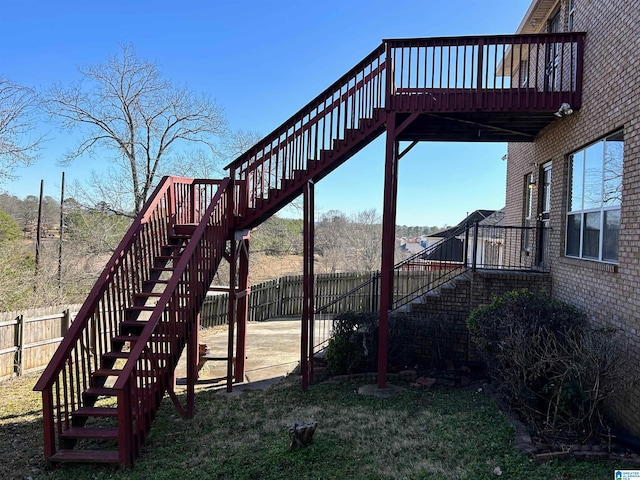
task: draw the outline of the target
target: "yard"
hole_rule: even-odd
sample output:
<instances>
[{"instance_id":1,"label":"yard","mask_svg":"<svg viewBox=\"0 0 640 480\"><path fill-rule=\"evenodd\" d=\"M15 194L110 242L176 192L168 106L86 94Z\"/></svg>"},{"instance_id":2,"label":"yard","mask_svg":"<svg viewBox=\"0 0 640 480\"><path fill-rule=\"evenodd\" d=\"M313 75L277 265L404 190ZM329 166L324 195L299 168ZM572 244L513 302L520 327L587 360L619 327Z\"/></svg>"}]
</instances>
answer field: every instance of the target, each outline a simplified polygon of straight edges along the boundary
<instances>
[{"instance_id":1,"label":"yard","mask_svg":"<svg viewBox=\"0 0 640 480\"><path fill-rule=\"evenodd\" d=\"M357 395L358 385L350 383L324 383L313 385L307 393L301 393L299 378L290 375L267 391L248 390L232 396L207 388L197 393L196 416L191 420L181 420L169 401L165 401L152 429L142 454L131 471L99 466L62 466L49 471L43 468L40 394L30 391L37 377L29 376L0 383L0 433L0 478L63 479L71 478L104 479L218 479L427 479L577 479L611 479L615 468L626 468L608 461L580 462L573 460L542 464L514 451L513 428L478 384L462 389L437 388L426 390L407 389L405 393L390 399ZM305 422L318 421L314 445L289 452L287 426L295 421Z\"/></svg>"}]
</instances>

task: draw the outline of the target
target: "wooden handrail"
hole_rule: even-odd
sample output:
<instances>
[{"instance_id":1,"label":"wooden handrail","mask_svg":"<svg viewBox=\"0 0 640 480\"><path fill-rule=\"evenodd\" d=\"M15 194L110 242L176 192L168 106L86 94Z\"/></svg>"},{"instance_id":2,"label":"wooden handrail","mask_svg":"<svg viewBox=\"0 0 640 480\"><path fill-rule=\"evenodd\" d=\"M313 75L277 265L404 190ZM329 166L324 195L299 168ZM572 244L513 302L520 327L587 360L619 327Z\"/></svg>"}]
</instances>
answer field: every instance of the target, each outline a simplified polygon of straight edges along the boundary
<instances>
[{"instance_id":1,"label":"wooden handrail","mask_svg":"<svg viewBox=\"0 0 640 480\"><path fill-rule=\"evenodd\" d=\"M64 362L73 348L94 312L98 303L109 286L108 281L113 275L125 254L131 247L143 224L147 222L151 211L157 206L162 195L172 187L174 180L170 177L165 176L158 185L130 226L126 233L102 271L91 290L86 300L69 328L55 353L34 387L34 391L42 391L51 386L64 366Z\"/></svg>"},{"instance_id":2,"label":"wooden handrail","mask_svg":"<svg viewBox=\"0 0 640 480\"><path fill-rule=\"evenodd\" d=\"M280 126L267 135L260 141L244 153L223 168L230 169L234 167L239 169L245 157L249 157L258 152L263 148L271 143L285 133L293 126L325 101L329 95L333 95L338 87L342 87L347 80L367 66L371 64L373 59L378 58L384 53L384 45L381 44L351 69L293 115Z\"/></svg>"},{"instance_id":3,"label":"wooden handrail","mask_svg":"<svg viewBox=\"0 0 640 480\"><path fill-rule=\"evenodd\" d=\"M220 200L225 193L230 183L230 179L226 178L220 182L219 188L211 202L207 208L202 218L180 258L164 291L158 301L138 340L132 348L128 359L113 386L114 390L121 390L126 387L138 361L160 319L176 288L192 257L200 241L204 235L209 219L217 207Z\"/></svg>"}]
</instances>

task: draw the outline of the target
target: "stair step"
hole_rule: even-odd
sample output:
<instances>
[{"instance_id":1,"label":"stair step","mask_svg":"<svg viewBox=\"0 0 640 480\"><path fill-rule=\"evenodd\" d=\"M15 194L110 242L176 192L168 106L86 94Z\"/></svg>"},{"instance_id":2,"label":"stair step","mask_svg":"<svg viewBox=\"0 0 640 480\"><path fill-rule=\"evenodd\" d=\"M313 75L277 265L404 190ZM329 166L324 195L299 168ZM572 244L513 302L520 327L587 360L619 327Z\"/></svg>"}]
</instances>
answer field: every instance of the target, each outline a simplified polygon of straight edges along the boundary
<instances>
[{"instance_id":1,"label":"stair step","mask_svg":"<svg viewBox=\"0 0 640 480\"><path fill-rule=\"evenodd\" d=\"M274 188L270 188L268 191L268 196L266 200L269 201L273 200L278 198L282 192L282 190L280 189Z\"/></svg>"},{"instance_id":2,"label":"stair step","mask_svg":"<svg viewBox=\"0 0 640 480\"><path fill-rule=\"evenodd\" d=\"M188 234L177 233L173 233L173 234L168 235L168 239L171 240L176 240L180 241L189 240L192 236Z\"/></svg>"},{"instance_id":3,"label":"stair step","mask_svg":"<svg viewBox=\"0 0 640 480\"><path fill-rule=\"evenodd\" d=\"M137 335L118 335L113 337L112 338L112 344L114 343L118 343L122 344L128 342L134 343L138 341L140 337ZM121 352L108 352L103 355L109 355L118 353L119 354L123 353ZM113 356L110 358L127 358L125 357L113 357Z\"/></svg>"},{"instance_id":4,"label":"stair step","mask_svg":"<svg viewBox=\"0 0 640 480\"><path fill-rule=\"evenodd\" d=\"M106 427L102 428L98 427L93 427L89 428L85 427L72 427L60 433L61 438L78 439L118 439L118 428Z\"/></svg>"},{"instance_id":5,"label":"stair step","mask_svg":"<svg viewBox=\"0 0 640 480\"><path fill-rule=\"evenodd\" d=\"M156 306L157 305L141 305L135 306L135 305L127 308L128 311L132 311L139 312L145 311L150 312L155 310Z\"/></svg>"},{"instance_id":6,"label":"stair step","mask_svg":"<svg viewBox=\"0 0 640 480\"><path fill-rule=\"evenodd\" d=\"M110 351L112 352L107 352L103 354L102 353L102 358L105 359L113 360L122 359L128 359L130 352L114 351ZM122 344L125 341L121 341Z\"/></svg>"},{"instance_id":7,"label":"stair step","mask_svg":"<svg viewBox=\"0 0 640 480\"><path fill-rule=\"evenodd\" d=\"M113 407L91 407L85 406L77 409L71 413L72 416L77 417L117 417L118 412L117 408Z\"/></svg>"},{"instance_id":8,"label":"stair step","mask_svg":"<svg viewBox=\"0 0 640 480\"><path fill-rule=\"evenodd\" d=\"M119 344L123 344L127 342L131 342L133 344L141 339L139 335L120 335L112 337L112 344L118 345ZM168 335L164 334L156 334L151 335L151 341L155 343L171 343L173 336ZM119 352L108 352L103 355L103 357L111 359L124 358L128 358L128 352Z\"/></svg>"},{"instance_id":9,"label":"stair step","mask_svg":"<svg viewBox=\"0 0 640 480\"><path fill-rule=\"evenodd\" d=\"M173 267L153 267L149 270L152 272L172 272L176 269Z\"/></svg>"},{"instance_id":10,"label":"stair step","mask_svg":"<svg viewBox=\"0 0 640 480\"><path fill-rule=\"evenodd\" d=\"M158 255L155 260L179 260L182 255L174 253L167 255ZM175 250L176 245L170 245L171 250Z\"/></svg>"},{"instance_id":11,"label":"stair step","mask_svg":"<svg viewBox=\"0 0 640 480\"><path fill-rule=\"evenodd\" d=\"M145 298L143 299L159 297L165 292L142 292L138 293L134 293L134 298Z\"/></svg>"},{"instance_id":12,"label":"stair step","mask_svg":"<svg viewBox=\"0 0 640 480\"><path fill-rule=\"evenodd\" d=\"M61 449L48 459L49 461L56 462L94 463L119 463L120 461L118 451L114 450L78 450L74 449L70 450L66 449Z\"/></svg>"},{"instance_id":13,"label":"stair step","mask_svg":"<svg viewBox=\"0 0 640 480\"><path fill-rule=\"evenodd\" d=\"M108 360L128 359L130 355L129 351L124 352L120 351L114 351L110 352L107 352L102 355L102 358ZM169 358L171 354L158 352L154 356L159 360L165 360ZM123 343L122 339L117 339ZM153 340L157 343L157 339Z\"/></svg>"},{"instance_id":14,"label":"stair step","mask_svg":"<svg viewBox=\"0 0 640 480\"><path fill-rule=\"evenodd\" d=\"M156 280L146 280L143 282L143 286L146 287L154 286L157 284L163 284L165 285L169 283L169 279L158 279Z\"/></svg>"},{"instance_id":15,"label":"stair step","mask_svg":"<svg viewBox=\"0 0 640 480\"><path fill-rule=\"evenodd\" d=\"M137 333L142 331L147 324L148 323L147 321L137 320L126 320L120 323L122 329L123 328L128 329L127 331L134 331Z\"/></svg>"},{"instance_id":16,"label":"stair step","mask_svg":"<svg viewBox=\"0 0 640 480\"><path fill-rule=\"evenodd\" d=\"M169 237L182 236L191 237L196 229L198 225L195 223L191 224L179 224L175 225L174 229L174 233L170 234Z\"/></svg>"},{"instance_id":17,"label":"stair step","mask_svg":"<svg viewBox=\"0 0 640 480\"><path fill-rule=\"evenodd\" d=\"M100 368L91 374L95 377L106 377L117 376L121 373L121 369L116 369Z\"/></svg>"},{"instance_id":18,"label":"stair step","mask_svg":"<svg viewBox=\"0 0 640 480\"><path fill-rule=\"evenodd\" d=\"M83 394L84 397L95 397L102 396L113 397L117 395L117 391L111 388L105 387L90 387L84 391Z\"/></svg>"},{"instance_id":19,"label":"stair step","mask_svg":"<svg viewBox=\"0 0 640 480\"><path fill-rule=\"evenodd\" d=\"M320 161L324 164L327 158L332 158L335 152L331 149L322 149L324 150L320 150Z\"/></svg>"},{"instance_id":20,"label":"stair step","mask_svg":"<svg viewBox=\"0 0 640 480\"><path fill-rule=\"evenodd\" d=\"M179 243L175 244L166 244L162 245L161 250L161 251L166 252L174 252L175 255L179 256L182 254L181 250L182 250L187 246L183 243ZM171 255L167 255L165 256L169 256Z\"/></svg>"}]
</instances>

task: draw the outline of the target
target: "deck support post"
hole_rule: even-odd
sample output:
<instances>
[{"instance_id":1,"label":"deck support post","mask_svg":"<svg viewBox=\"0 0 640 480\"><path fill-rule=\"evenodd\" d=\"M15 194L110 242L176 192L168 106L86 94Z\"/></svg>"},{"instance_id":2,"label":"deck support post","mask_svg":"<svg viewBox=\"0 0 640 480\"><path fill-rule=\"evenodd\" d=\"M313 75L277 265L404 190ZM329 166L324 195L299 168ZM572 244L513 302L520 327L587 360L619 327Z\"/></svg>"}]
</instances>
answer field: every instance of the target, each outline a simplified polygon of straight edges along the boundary
<instances>
[{"instance_id":1,"label":"deck support post","mask_svg":"<svg viewBox=\"0 0 640 480\"><path fill-rule=\"evenodd\" d=\"M228 239L230 238L228 255L229 263L229 282L228 305L228 341L227 364L226 391L231 394L233 387L233 376L234 338L235 316L237 310L236 293L236 261L237 257L236 250L236 244L234 230L230 230ZM227 207L227 214L230 218L234 218L234 194L235 186L232 184L229 189Z\"/></svg>"},{"instance_id":2,"label":"deck support post","mask_svg":"<svg viewBox=\"0 0 640 480\"><path fill-rule=\"evenodd\" d=\"M396 116L395 112L388 112L387 117L387 125L385 159L384 200L383 208L382 257L381 263L379 325L377 385L379 389L386 388L387 376L388 344L388 322L393 292L393 275L395 240L396 206L398 175L398 153L399 147L396 135Z\"/></svg>"},{"instance_id":3,"label":"deck support post","mask_svg":"<svg viewBox=\"0 0 640 480\"><path fill-rule=\"evenodd\" d=\"M249 258L250 236L249 231L236 232L236 240L240 242L238 251L239 257L239 269L238 273L239 277L239 294L237 300L237 328L236 351L235 378L235 382L243 382L245 377L246 341L246 328L248 316L248 296L250 292L249 283Z\"/></svg>"},{"instance_id":4,"label":"deck support post","mask_svg":"<svg viewBox=\"0 0 640 480\"><path fill-rule=\"evenodd\" d=\"M56 453L56 437L54 419L54 415L43 415L44 446L44 455L46 460L47 460ZM42 391L43 412L53 412L54 408L53 393L51 387L48 387Z\"/></svg>"},{"instance_id":5,"label":"deck support post","mask_svg":"<svg viewBox=\"0 0 640 480\"><path fill-rule=\"evenodd\" d=\"M301 361L302 387L303 391L307 391L309 382L313 380L314 316L314 202L314 185L313 181L308 181L305 185L303 194L303 307L301 331Z\"/></svg>"},{"instance_id":6,"label":"deck support post","mask_svg":"<svg viewBox=\"0 0 640 480\"><path fill-rule=\"evenodd\" d=\"M199 344L200 318L200 314L198 313L195 320L191 334L187 340L187 353L186 390L186 407L185 418L193 418L195 407L195 384L198 378Z\"/></svg>"}]
</instances>

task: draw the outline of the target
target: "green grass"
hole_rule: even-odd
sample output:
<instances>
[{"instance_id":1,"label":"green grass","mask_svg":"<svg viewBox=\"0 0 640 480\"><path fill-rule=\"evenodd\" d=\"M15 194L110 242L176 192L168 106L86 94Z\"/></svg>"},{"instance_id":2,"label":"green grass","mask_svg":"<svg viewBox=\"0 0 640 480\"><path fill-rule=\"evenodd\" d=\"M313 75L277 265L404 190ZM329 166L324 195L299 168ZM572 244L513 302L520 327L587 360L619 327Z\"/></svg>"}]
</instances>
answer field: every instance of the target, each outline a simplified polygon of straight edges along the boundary
<instances>
[{"instance_id":1,"label":"green grass","mask_svg":"<svg viewBox=\"0 0 640 480\"><path fill-rule=\"evenodd\" d=\"M142 454L130 471L98 466L61 466L49 471L44 469L41 448L41 429L39 395L29 391L34 382L32 378L7 382L0 385L2 404L0 415L0 478L66 479L71 478L104 479L349 479L495 479L494 468L499 467L502 472L501 479L612 479L614 469L625 467L607 462L579 462L572 460L539 465L528 456L515 452L513 429L488 396L474 388L460 389L408 390L397 398L383 399L358 395L356 384L317 384L304 394L297 379L289 379L267 391L248 391L233 397L209 391L198 392L195 419L181 420L170 402L166 400L155 422ZM313 446L289 452L287 424L312 421L319 422Z\"/></svg>"}]
</instances>

